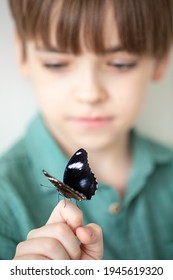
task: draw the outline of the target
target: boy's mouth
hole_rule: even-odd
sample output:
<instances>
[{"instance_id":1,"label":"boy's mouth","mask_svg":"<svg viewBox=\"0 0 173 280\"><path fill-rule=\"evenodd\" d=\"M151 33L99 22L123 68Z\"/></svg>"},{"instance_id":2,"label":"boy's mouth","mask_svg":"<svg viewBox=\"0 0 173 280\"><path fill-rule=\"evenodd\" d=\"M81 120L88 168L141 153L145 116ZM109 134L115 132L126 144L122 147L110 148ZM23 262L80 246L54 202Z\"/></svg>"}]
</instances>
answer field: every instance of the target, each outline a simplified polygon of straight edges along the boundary
<instances>
[{"instance_id":1,"label":"boy's mouth","mask_svg":"<svg viewBox=\"0 0 173 280\"><path fill-rule=\"evenodd\" d=\"M112 122L114 118L109 116L110 117L74 117L70 118L70 120L74 125L85 128L101 128L108 125Z\"/></svg>"}]
</instances>

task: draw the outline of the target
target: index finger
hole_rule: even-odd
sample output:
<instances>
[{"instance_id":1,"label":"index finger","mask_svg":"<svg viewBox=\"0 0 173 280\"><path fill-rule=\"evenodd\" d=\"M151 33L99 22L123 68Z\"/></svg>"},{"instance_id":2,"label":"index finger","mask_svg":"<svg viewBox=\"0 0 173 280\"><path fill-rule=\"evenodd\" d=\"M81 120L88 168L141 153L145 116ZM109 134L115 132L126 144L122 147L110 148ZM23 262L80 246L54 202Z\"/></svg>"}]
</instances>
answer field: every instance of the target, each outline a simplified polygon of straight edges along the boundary
<instances>
[{"instance_id":1,"label":"index finger","mask_svg":"<svg viewBox=\"0 0 173 280\"><path fill-rule=\"evenodd\" d=\"M49 219L48 218L47 224L58 223L64 222L70 226L70 227L73 231L78 227L83 225L83 215L81 210L74 204L71 201L67 200L66 201L62 200L61 200L54 209Z\"/></svg>"}]
</instances>

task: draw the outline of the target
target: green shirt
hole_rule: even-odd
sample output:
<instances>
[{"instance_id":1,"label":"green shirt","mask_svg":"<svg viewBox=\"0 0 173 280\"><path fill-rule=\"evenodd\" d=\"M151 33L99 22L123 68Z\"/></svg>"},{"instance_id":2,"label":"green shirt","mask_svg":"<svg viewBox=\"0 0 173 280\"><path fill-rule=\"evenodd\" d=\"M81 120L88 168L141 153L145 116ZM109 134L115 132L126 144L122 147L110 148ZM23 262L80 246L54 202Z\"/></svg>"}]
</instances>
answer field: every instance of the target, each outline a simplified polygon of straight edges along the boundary
<instances>
[{"instance_id":1,"label":"green shirt","mask_svg":"<svg viewBox=\"0 0 173 280\"><path fill-rule=\"evenodd\" d=\"M77 203L84 213L84 222L89 223L93 222L97 223L102 227L104 236L104 259L173 259L173 152L166 148L143 138L135 132L131 132L133 157L133 162L124 199L122 201L114 189L108 186L99 183L99 187L95 196L89 201L84 201ZM8 152L0 159L0 259L12 259L15 253L16 245L23 240L25 240L28 233L31 229L39 227L45 224L53 209L60 198L55 187L53 187L43 175L42 170L43 168L60 180L62 180L65 166L68 160L49 133L39 115L32 123L29 128L25 137L19 142ZM40 184L46 185L47 187L40 186Z\"/></svg>"}]
</instances>

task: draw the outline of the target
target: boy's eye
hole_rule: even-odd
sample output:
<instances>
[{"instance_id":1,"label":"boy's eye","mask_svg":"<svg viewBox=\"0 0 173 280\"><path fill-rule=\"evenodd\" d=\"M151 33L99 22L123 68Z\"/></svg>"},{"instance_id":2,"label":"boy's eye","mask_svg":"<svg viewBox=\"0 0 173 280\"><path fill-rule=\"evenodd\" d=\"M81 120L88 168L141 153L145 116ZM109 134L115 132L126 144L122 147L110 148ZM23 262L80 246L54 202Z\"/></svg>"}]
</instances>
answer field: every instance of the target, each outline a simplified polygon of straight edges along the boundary
<instances>
[{"instance_id":1,"label":"boy's eye","mask_svg":"<svg viewBox=\"0 0 173 280\"><path fill-rule=\"evenodd\" d=\"M120 70L127 70L136 66L138 64L136 62L132 62L130 63L108 63L109 66L116 68Z\"/></svg>"},{"instance_id":2,"label":"boy's eye","mask_svg":"<svg viewBox=\"0 0 173 280\"><path fill-rule=\"evenodd\" d=\"M54 69L62 68L67 66L69 64L65 63L44 63L43 66L47 68Z\"/></svg>"}]
</instances>

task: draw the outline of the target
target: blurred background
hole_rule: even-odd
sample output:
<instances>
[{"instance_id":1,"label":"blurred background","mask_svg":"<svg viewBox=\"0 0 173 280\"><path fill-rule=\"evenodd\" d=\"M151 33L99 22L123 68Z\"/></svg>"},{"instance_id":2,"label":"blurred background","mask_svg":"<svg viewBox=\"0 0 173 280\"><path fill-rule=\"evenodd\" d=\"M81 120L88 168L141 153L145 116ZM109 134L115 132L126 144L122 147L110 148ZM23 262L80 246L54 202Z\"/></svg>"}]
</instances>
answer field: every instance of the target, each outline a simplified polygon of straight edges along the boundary
<instances>
[{"instance_id":1,"label":"blurred background","mask_svg":"<svg viewBox=\"0 0 173 280\"><path fill-rule=\"evenodd\" d=\"M32 87L28 81L21 78L19 73L15 56L15 50L13 40L13 24L8 8L8 0L0 0L0 69L0 155L6 150L24 133L28 123L37 110L37 105ZM159 142L167 145L173 147L173 56L172 61L168 70L168 73L163 81L155 85L151 85L150 92L142 113L136 125L136 126L142 133Z\"/></svg>"}]
</instances>

